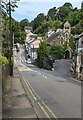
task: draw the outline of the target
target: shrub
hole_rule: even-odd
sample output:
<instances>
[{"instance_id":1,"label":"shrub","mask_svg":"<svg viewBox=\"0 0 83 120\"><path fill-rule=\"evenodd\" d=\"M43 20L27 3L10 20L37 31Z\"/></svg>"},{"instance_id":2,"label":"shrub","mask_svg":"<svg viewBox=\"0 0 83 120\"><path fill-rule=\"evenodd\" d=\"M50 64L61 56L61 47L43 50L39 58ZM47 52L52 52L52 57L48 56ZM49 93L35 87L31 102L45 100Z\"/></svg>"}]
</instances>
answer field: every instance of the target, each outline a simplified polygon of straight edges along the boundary
<instances>
[{"instance_id":1,"label":"shrub","mask_svg":"<svg viewBox=\"0 0 83 120\"><path fill-rule=\"evenodd\" d=\"M0 61L1 61L3 66L6 65L10 64L9 63L9 62L6 57L0 55Z\"/></svg>"}]
</instances>

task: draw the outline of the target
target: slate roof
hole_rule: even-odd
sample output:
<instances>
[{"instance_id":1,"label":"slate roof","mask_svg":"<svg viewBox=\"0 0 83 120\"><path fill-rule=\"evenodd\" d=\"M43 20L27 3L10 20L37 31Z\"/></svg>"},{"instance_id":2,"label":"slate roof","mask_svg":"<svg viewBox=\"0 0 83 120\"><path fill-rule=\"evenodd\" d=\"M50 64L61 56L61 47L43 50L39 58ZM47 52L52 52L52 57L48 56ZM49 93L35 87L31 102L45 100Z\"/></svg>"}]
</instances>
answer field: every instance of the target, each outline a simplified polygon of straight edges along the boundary
<instances>
[{"instance_id":1,"label":"slate roof","mask_svg":"<svg viewBox=\"0 0 83 120\"><path fill-rule=\"evenodd\" d=\"M83 37L83 32L79 35L74 36L76 40L81 39L79 38Z\"/></svg>"},{"instance_id":2,"label":"slate roof","mask_svg":"<svg viewBox=\"0 0 83 120\"><path fill-rule=\"evenodd\" d=\"M57 40L55 39L63 33L61 32L57 32L53 33L48 39L47 37L47 42L51 43L52 41Z\"/></svg>"},{"instance_id":3,"label":"slate roof","mask_svg":"<svg viewBox=\"0 0 83 120\"><path fill-rule=\"evenodd\" d=\"M25 26L24 28L28 30L32 30L32 27L30 26Z\"/></svg>"}]
</instances>

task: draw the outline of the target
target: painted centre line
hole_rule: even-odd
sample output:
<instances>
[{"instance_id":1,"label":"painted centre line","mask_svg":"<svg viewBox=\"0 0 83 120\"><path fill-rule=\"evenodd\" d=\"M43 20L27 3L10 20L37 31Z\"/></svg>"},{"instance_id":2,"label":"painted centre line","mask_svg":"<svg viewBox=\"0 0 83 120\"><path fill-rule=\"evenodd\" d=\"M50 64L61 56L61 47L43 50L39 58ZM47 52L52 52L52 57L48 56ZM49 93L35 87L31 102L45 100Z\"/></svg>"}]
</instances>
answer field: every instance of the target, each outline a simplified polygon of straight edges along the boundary
<instances>
[{"instance_id":1,"label":"painted centre line","mask_svg":"<svg viewBox=\"0 0 83 120\"><path fill-rule=\"evenodd\" d=\"M43 74L39 73L37 74L41 75Z\"/></svg>"},{"instance_id":2,"label":"painted centre line","mask_svg":"<svg viewBox=\"0 0 83 120\"><path fill-rule=\"evenodd\" d=\"M48 78L44 75L43 76L44 78Z\"/></svg>"},{"instance_id":3,"label":"painted centre line","mask_svg":"<svg viewBox=\"0 0 83 120\"><path fill-rule=\"evenodd\" d=\"M37 73L45 78L47 78L47 76L43 75L43 74L35 70L33 70L34 72L38 72Z\"/></svg>"}]
</instances>

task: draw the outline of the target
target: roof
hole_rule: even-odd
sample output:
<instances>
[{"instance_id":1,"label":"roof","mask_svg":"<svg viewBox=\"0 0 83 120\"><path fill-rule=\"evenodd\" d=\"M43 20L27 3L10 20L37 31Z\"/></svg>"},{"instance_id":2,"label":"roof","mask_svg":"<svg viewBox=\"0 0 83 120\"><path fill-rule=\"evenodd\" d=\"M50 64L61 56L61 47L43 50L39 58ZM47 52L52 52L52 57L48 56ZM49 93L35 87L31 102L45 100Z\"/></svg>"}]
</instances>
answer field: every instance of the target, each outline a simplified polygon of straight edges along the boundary
<instances>
[{"instance_id":1,"label":"roof","mask_svg":"<svg viewBox=\"0 0 83 120\"><path fill-rule=\"evenodd\" d=\"M52 41L60 35L63 33L61 32L57 32L53 33L48 39L47 37L47 42L51 43Z\"/></svg>"},{"instance_id":2,"label":"roof","mask_svg":"<svg viewBox=\"0 0 83 120\"><path fill-rule=\"evenodd\" d=\"M24 28L28 30L32 30L32 27L30 26L25 26Z\"/></svg>"},{"instance_id":3,"label":"roof","mask_svg":"<svg viewBox=\"0 0 83 120\"><path fill-rule=\"evenodd\" d=\"M32 49L34 45L34 48L39 48L40 41L38 40L36 40L31 43L31 47Z\"/></svg>"},{"instance_id":4,"label":"roof","mask_svg":"<svg viewBox=\"0 0 83 120\"><path fill-rule=\"evenodd\" d=\"M77 40L81 38L82 36L83 38L83 31L80 35L76 35L75 38Z\"/></svg>"}]
</instances>

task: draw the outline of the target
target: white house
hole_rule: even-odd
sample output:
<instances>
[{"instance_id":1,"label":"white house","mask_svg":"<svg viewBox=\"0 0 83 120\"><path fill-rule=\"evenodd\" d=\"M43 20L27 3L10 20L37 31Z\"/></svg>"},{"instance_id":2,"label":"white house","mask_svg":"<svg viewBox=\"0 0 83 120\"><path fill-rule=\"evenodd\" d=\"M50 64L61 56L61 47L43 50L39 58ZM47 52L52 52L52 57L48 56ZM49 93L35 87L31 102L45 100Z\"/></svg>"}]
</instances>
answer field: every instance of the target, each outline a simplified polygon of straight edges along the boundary
<instances>
[{"instance_id":1,"label":"white house","mask_svg":"<svg viewBox=\"0 0 83 120\"><path fill-rule=\"evenodd\" d=\"M32 30L31 27L27 26L28 27L25 27L26 38L25 42L26 50L26 58L28 62L28 59L31 60L31 64L36 58L37 60L37 49L39 48L40 40L37 36L37 35L32 33L31 30ZM29 28L30 28L30 29L29 30Z\"/></svg>"}]
</instances>

